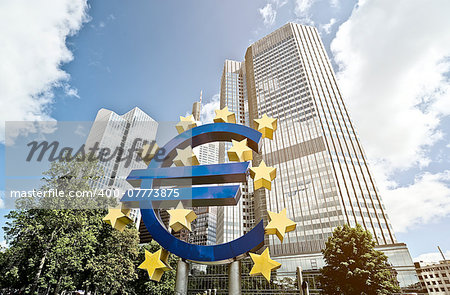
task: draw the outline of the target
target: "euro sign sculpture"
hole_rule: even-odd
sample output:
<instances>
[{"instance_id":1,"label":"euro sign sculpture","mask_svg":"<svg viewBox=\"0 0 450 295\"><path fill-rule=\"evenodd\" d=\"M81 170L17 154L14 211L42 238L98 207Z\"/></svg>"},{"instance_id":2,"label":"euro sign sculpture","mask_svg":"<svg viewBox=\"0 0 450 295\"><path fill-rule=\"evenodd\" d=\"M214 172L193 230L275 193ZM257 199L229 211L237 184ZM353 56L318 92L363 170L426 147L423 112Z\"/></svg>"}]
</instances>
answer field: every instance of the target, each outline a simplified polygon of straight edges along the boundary
<instances>
[{"instance_id":1,"label":"euro sign sculpture","mask_svg":"<svg viewBox=\"0 0 450 295\"><path fill-rule=\"evenodd\" d=\"M184 259L196 262L222 264L244 257L249 251L257 249L264 244L264 226L262 220L250 231L239 238L227 243L206 246L187 243L174 237L166 228L158 216L158 211L154 209L162 202L171 202L175 204L181 201L190 202L191 207L206 206L228 206L237 204L240 197L240 185L235 183L243 183L247 181L249 162L226 163L222 164L175 167L170 167L176 155L176 149L183 149L189 146L194 147L204 144L221 141L230 142L234 140L240 141L247 138L247 145L255 152L259 153L259 144L262 134L258 131L242 125L230 123L213 123L192 128L176 136L163 147L166 156L162 162L151 159L147 169L133 170L127 178L128 182L139 189L127 191L121 201L126 202L139 202L142 218L148 231L157 242L166 250ZM174 187L178 188L176 193L162 201L158 198L153 198L141 192L163 186ZM186 182L195 186L186 187ZM215 187L210 184L221 184Z\"/></svg>"}]
</instances>

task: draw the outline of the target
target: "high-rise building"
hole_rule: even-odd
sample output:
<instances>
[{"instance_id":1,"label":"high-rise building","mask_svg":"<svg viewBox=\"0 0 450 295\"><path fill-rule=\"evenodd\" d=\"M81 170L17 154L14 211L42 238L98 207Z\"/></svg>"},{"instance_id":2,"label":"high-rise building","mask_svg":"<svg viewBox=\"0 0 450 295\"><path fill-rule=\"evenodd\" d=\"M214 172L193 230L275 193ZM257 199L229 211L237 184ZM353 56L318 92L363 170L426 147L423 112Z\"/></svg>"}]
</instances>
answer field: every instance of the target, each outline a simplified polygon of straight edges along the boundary
<instances>
[{"instance_id":1,"label":"high-rise building","mask_svg":"<svg viewBox=\"0 0 450 295\"><path fill-rule=\"evenodd\" d=\"M200 97L199 101L194 102L193 105L192 110L192 114L194 118L196 121L200 121L201 108L202 98L202 90L200 93Z\"/></svg>"},{"instance_id":2,"label":"high-rise building","mask_svg":"<svg viewBox=\"0 0 450 295\"><path fill-rule=\"evenodd\" d=\"M255 223L253 204L251 200L252 192L251 185L241 184L241 198L236 206L227 206L218 208L217 231L217 242L222 243L236 239L251 230ZM245 63L237 61L227 60L226 59L221 79L220 100L220 108L228 107L228 110L235 113L236 117L236 123L249 126L249 114L247 100L246 84L244 79L243 68ZM219 143L219 158L221 163L227 162L226 150L231 147L231 143Z\"/></svg>"},{"instance_id":3,"label":"high-rise building","mask_svg":"<svg viewBox=\"0 0 450 295\"><path fill-rule=\"evenodd\" d=\"M197 218L192 222L192 231L189 239L192 244L203 245L216 245L216 233L217 211L217 207L195 207L193 211L197 214ZM219 163L218 159L219 151L217 143L208 143L194 148L194 152L198 155L198 158L200 165L210 165Z\"/></svg>"},{"instance_id":4,"label":"high-rise building","mask_svg":"<svg viewBox=\"0 0 450 295\"><path fill-rule=\"evenodd\" d=\"M221 107L228 106L229 110L236 113L237 122L253 128L253 120L259 118L264 114L278 119L278 127L273 139L262 139L261 156L255 155L253 164L257 166L262 159L270 166L277 167L277 177L272 183L272 190L260 189L252 193L252 185L242 188L248 192L241 200L239 206L225 207L218 213L218 241L224 242L237 238L261 219L267 220L267 210L278 212L286 208L290 219L297 223L297 230L287 233L282 244L275 235L266 239L271 253L283 265L280 271L293 272L298 265L305 270L321 268L324 264L320 251L335 227L345 224L354 226L358 223L372 233L379 249L385 252L396 271L402 287L418 283L412 260L405 244L397 242L382 199L377 189L354 125L350 118L328 57L316 28L293 23L289 23L251 45L247 49L244 62L225 60L221 82L220 101ZM226 161L226 143L220 149L221 160Z\"/></svg>"},{"instance_id":5,"label":"high-rise building","mask_svg":"<svg viewBox=\"0 0 450 295\"><path fill-rule=\"evenodd\" d=\"M191 223L192 231L190 234L189 241L194 244L201 245L212 245L216 244L216 231L217 209L216 207L197 207L193 208L198 217ZM219 150L218 143L213 142L213 143L204 144L194 148L194 152L198 157L199 165L211 165L219 163ZM202 97L202 93L201 91L199 100L193 103L192 113L195 120L200 121Z\"/></svg>"},{"instance_id":6,"label":"high-rise building","mask_svg":"<svg viewBox=\"0 0 450 295\"><path fill-rule=\"evenodd\" d=\"M137 152L146 142L150 143L155 141L158 123L139 108L136 107L123 115L119 115L110 110L104 109L99 110L92 126L85 145L86 151L92 148L97 149L97 154L102 153L106 153L104 158L110 158L105 161L99 161L98 165L102 172L102 177L92 183L93 187L99 189L116 189L123 193L126 190L134 188L125 180L130 172L135 169L141 169L146 168L146 164L141 159L137 157ZM140 221L139 210L132 210L130 215L138 225Z\"/></svg>"}]
</instances>

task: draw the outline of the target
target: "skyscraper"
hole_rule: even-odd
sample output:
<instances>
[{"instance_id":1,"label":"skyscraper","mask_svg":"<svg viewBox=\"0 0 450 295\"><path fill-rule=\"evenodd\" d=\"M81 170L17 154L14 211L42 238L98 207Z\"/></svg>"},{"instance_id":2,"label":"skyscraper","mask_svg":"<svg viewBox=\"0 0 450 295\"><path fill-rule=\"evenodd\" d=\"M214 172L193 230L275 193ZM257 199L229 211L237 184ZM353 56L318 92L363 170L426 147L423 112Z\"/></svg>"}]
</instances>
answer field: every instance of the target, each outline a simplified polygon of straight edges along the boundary
<instances>
[{"instance_id":1,"label":"skyscraper","mask_svg":"<svg viewBox=\"0 0 450 295\"><path fill-rule=\"evenodd\" d=\"M196 207L192 209L197 214L197 218L192 223L192 231L189 238L191 243L199 245L212 245L216 244L216 231L217 207ZM194 148L194 153L198 156L198 160L201 165L208 165L217 164L219 161L219 149L217 143L213 142L213 143L204 144ZM200 121L202 97L202 93L201 91L199 100L193 103L192 113L195 120Z\"/></svg>"},{"instance_id":2,"label":"skyscraper","mask_svg":"<svg viewBox=\"0 0 450 295\"><path fill-rule=\"evenodd\" d=\"M216 233L217 211L217 207L196 207L192 209L197 214L197 218L192 222L192 231L190 234L190 242L194 244L201 245L212 245L216 244ZM210 165L218 163L218 158L219 152L217 143L208 143L194 148L194 152L198 155L198 158L200 165Z\"/></svg>"},{"instance_id":3,"label":"skyscraper","mask_svg":"<svg viewBox=\"0 0 450 295\"><path fill-rule=\"evenodd\" d=\"M201 110L202 96L202 90L200 93L200 97L199 101L194 102L193 105L192 110L192 114L194 118L196 121L200 121Z\"/></svg>"},{"instance_id":4,"label":"skyscraper","mask_svg":"<svg viewBox=\"0 0 450 295\"><path fill-rule=\"evenodd\" d=\"M255 223L253 207L253 202L251 202L251 185L249 190L248 184L241 184L241 198L236 206L218 207L217 232L217 239L218 243L228 242L237 238L248 232L252 228ZM224 68L221 79L220 102L220 108L228 107L228 110L235 113L236 117L236 123L249 126L249 116L246 91L246 85L243 74L243 70L244 63L230 60L225 60ZM231 147L231 143L219 143L219 159L221 163L228 161L226 155L226 151Z\"/></svg>"},{"instance_id":5,"label":"skyscraper","mask_svg":"<svg viewBox=\"0 0 450 295\"><path fill-rule=\"evenodd\" d=\"M99 154L104 149L109 149L110 153L107 157L115 153L108 161L99 161L98 165L102 170L102 177L91 184L93 187L99 189L116 189L122 192L133 187L126 180L130 172L135 169L142 169L148 167L145 163L137 158L137 150L143 147L144 141L151 142L155 140L158 126L157 122L139 108L136 107L123 115L119 115L111 110L103 109L99 110L92 126L85 145L86 150L96 146ZM138 210L133 210L130 215L138 225L140 220Z\"/></svg>"},{"instance_id":6,"label":"skyscraper","mask_svg":"<svg viewBox=\"0 0 450 295\"><path fill-rule=\"evenodd\" d=\"M267 218L267 210L278 212L286 208L290 219L297 223L296 230L287 234L282 244L274 235L267 240L272 255L283 264L281 271L294 272L297 265L305 269L318 269L324 264L320 251L335 227L346 224L354 226L358 223L371 232L380 250L384 251L398 273L398 279L403 287L417 282L413 264L406 245L397 242L380 195L377 189L354 125L350 118L337 84L333 70L316 28L289 23L251 45L247 49L244 62L226 60L221 81L221 107L226 106L235 113L238 122L253 127L253 120L259 118L264 114L278 119L278 128L272 140L264 139L261 146L262 155L254 158L253 164L257 166L262 159L269 165L277 168L277 176L270 191L262 189L252 192L250 184L247 198L242 199L242 206L234 208L224 208L224 214L218 216L218 240L226 241L235 238L240 229L226 221L235 219L236 214L242 214L244 227ZM226 147L220 150L221 159L225 161Z\"/></svg>"}]
</instances>

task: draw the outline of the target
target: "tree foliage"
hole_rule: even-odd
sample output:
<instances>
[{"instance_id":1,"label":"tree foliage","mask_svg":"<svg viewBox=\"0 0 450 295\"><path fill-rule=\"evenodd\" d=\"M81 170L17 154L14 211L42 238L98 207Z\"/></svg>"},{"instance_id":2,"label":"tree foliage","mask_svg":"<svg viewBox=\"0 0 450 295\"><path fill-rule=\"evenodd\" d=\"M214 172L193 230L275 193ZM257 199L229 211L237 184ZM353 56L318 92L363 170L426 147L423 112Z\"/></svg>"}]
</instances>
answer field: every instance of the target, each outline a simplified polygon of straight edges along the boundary
<instances>
[{"instance_id":1,"label":"tree foliage","mask_svg":"<svg viewBox=\"0 0 450 295\"><path fill-rule=\"evenodd\" d=\"M138 235L134 225L130 224L123 232L117 231L101 220L107 214L106 205L114 205L115 200L101 195L89 195L73 198L67 198L68 191L92 191L89 184L97 177L99 172L95 163L75 161L52 162L50 170L46 172L42 191L58 190L67 193L65 198L48 196L39 198L26 197L19 200L20 210L11 211L7 216L9 220L4 228L9 247L0 253L0 289L13 289L32 294L37 292L58 294L62 291L80 289L112 294L135 294L131 286L137 278L135 263L138 255Z\"/></svg>"},{"instance_id":2,"label":"tree foliage","mask_svg":"<svg viewBox=\"0 0 450 295\"><path fill-rule=\"evenodd\" d=\"M355 229L345 225L335 229L332 235L326 243L326 248L322 251L326 265L321 271L320 283L324 294L331 295L339 295L343 294L348 295L367 295L390 294L395 293L400 291L394 272L387 260L387 258L382 252L375 250L375 243L370 232L366 231L358 224Z\"/></svg>"}]
</instances>

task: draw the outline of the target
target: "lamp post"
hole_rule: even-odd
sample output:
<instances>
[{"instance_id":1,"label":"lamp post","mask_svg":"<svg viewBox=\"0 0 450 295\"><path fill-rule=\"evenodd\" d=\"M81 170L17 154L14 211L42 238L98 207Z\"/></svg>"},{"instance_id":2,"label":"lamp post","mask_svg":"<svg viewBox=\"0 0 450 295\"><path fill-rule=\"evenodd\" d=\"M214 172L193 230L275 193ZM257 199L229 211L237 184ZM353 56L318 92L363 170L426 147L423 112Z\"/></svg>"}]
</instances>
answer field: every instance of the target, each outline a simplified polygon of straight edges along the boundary
<instances>
[{"instance_id":1,"label":"lamp post","mask_svg":"<svg viewBox=\"0 0 450 295\"><path fill-rule=\"evenodd\" d=\"M188 283L189 265L187 262L180 258L177 264L176 278L175 293L175 294L180 295L187 295L188 287Z\"/></svg>"},{"instance_id":2,"label":"lamp post","mask_svg":"<svg viewBox=\"0 0 450 295\"><path fill-rule=\"evenodd\" d=\"M241 295L241 262L238 260L234 260L236 261L231 262L228 267L229 269L229 294L237 295Z\"/></svg>"}]
</instances>

